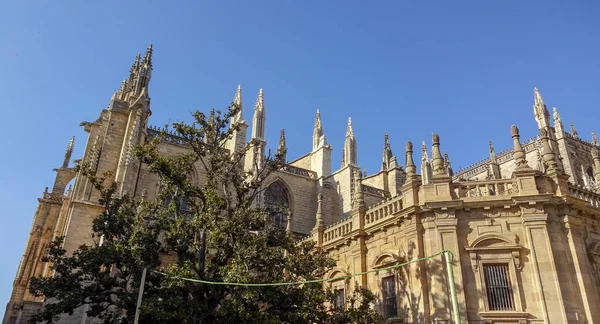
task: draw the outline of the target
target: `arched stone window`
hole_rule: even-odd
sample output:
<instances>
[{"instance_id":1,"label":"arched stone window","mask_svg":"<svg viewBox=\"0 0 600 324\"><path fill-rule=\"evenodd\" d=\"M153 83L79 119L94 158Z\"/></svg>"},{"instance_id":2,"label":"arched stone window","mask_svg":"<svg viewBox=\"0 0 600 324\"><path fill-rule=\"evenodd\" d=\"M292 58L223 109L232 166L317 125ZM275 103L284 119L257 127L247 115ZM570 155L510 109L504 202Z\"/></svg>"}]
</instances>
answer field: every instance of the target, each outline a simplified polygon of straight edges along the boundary
<instances>
[{"instance_id":1,"label":"arched stone window","mask_svg":"<svg viewBox=\"0 0 600 324\"><path fill-rule=\"evenodd\" d=\"M277 180L268 186L264 193L264 199L265 207L267 207L270 217L276 225L285 227L286 225L288 215L291 210L290 195L287 187L281 180Z\"/></svg>"}]
</instances>

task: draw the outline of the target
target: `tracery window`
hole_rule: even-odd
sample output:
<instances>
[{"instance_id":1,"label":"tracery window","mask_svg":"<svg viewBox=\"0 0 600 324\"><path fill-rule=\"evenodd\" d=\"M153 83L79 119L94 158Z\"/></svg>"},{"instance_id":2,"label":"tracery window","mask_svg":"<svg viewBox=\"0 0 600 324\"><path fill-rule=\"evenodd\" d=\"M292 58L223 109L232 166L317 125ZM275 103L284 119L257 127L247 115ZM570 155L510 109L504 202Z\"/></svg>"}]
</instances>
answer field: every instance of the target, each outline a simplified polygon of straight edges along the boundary
<instances>
[{"instance_id":1,"label":"tracery window","mask_svg":"<svg viewBox=\"0 0 600 324\"><path fill-rule=\"evenodd\" d=\"M291 207L289 196L290 198L289 192L287 188L282 181L278 180L273 183L269 185L265 191L264 196L264 202L269 214L269 216L277 226L286 227L287 217Z\"/></svg>"}]
</instances>

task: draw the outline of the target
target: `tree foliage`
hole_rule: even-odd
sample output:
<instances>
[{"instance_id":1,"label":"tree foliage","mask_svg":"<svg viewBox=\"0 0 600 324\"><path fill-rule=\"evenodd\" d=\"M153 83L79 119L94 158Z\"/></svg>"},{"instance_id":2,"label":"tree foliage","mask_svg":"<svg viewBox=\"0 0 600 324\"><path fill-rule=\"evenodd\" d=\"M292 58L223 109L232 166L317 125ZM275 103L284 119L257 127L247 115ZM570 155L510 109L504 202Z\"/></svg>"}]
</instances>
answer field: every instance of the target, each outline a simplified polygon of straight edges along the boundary
<instances>
[{"instance_id":1,"label":"tree foliage","mask_svg":"<svg viewBox=\"0 0 600 324\"><path fill-rule=\"evenodd\" d=\"M168 156L161 153L161 139L168 135L164 132L136 150L136 156L146 169L157 176L159 187L155 198L133 197L121 192L120 184L111 181L111 174L97 176L82 163L79 167L81 176L87 177L100 194L99 202L105 210L93 220L94 245L83 245L69 255L62 247L62 237L51 243L44 261L49 263L55 275L47 278L32 278L30 286L31 294L46 297L46 305L31 322L53 322L63 313L71 314L80 306L86 306L87 316L99 318L106 323L133 323L143 268L148 269L141 310L140 323L378 323L382 318L370 308L375 298L372 293L362 290L353 291L346 300L347 310L333 308L334 293L321 283L296 285L255 287L205 284L179 279L190 278L216 282L259 283L293 282L320 278L335 265L333 260L321 253L309 242L299 243L293 235L273 222L267 209L256 204L266 178L281 166L281 159L277 156L254 166L251 171L245 171L241 164L247 152L254 149L256 143L250 142L242 151L231 153L226 147L226 142L241 125L228 126L230 119L240 110L234 106L223 113L214 110L207 116L200 112L194 113L194 124L176 123L172 127L189 149L184 153ZM204 171L200 176L195 173L198 165Z\"/></svg>"}]
</instances>

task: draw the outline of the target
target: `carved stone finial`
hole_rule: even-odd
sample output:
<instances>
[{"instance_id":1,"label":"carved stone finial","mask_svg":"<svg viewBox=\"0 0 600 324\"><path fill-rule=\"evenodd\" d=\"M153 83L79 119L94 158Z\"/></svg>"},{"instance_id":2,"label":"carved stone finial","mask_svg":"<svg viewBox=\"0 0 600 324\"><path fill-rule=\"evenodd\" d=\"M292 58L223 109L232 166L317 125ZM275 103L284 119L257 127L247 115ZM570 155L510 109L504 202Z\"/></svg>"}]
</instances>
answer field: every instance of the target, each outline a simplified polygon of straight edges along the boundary
<instances>
[{"instance_id":1,"label":"carved stone finial","mask_svg":"<svg viewBox=\"0 0 600 324\"><path fill-rule=\"evenodd\" d=\"M416 175L416 166L413 159L413 146L412 144L409 140L406 144L406 163L405 161L406 168L406 172L409 179L414 176Z\"/></svg>"},{"instance_id":2,"label":"carved stone finial","mask_svg":"<svg viewBox=\"0 0 600 324\"><path fill-rule=\"evenodd\" d=\"M433 144L432 150L433 176L442 176L446 175L445 162L441 154L440 147L440 140L438 134L432 133L432 146Z\"/></svg>"},{"instance_id":3,"label":"carved stone finial","mask_svg":"<svg viewBox=\"0 0 600 324\"><path fill-rule=\"evenodd\" d=\"M549 142L548 133L545 129L540 129L540 137L542 140L543 149L542 150L542 157L546 166L546 170L550 172L558 170L558 165L556 160L555 155L550 146Z\"/></svg>"},{"instance_id":4,"label":"carved stone finial","mask_svg":"<svg viewBox=\"0 0 600 324\"><path fill-rule=\"evenodd\" d=\"M365 204L362 187L362 177L361 173L359 169L354 170L355 190L355 202L354 207L358 208L359 207L363 207L367 206Z\"/></svg>"},{"instance_id":5,"label":"carved stone finial","mask_svg":"<svg viewBox=\"0 0 600 324\"><path fill-rule=\"evenodd\" d=\"M320 191L317 198L317 205L316 220L315 229L321 229L325 227L322 210L323 195Z\"/></svg>"},{"instance_id":6,"label":"carved stone finial","mask_svg":"<svg viewBox=\"0 0 600 324\"><path fill-rule=\"evenodd\" d=\"M600 145L599 144L599 142L594 131L591 132L592 136L592 144L596 146Z\"/></svg>"},{"instance_id":7,"label":"carved stone finial","mask_svg":"<svg viewBox=\"0 0 600 324\"><path fill-rule=\"evenodd\" d=\"M511 131L511 135L514 137L515 136L519 136L519 130L517 126L516 125L512 125L510 131Z\"/></svg>"},{"instance_id":8,"label":"carved stone finial","mask_svg":"<svg viewBox=\"0 0 600 324\"><path fill-rule=\"evenodd\" d=\"M519 130L516 125L511 125L511 133L513 140L513 148L514 158L517 169L530 169L530 168L525 157L526 155L520 143Z\"/></svg>"}]
</instances>

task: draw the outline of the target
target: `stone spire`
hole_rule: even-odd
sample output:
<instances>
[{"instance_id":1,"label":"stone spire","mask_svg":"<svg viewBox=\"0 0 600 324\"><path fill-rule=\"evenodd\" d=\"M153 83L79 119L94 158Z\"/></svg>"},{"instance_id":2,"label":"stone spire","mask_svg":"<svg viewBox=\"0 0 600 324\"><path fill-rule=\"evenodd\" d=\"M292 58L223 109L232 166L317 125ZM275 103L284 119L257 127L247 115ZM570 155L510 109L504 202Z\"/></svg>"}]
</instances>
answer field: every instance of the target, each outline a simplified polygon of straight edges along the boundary
<instances>
[{"instance_id":1,"label":"stone spire","mask_svg":"<svg viewBox=\"0 0 600 324\"><path fill-rule=\"evenodd\" d=\"M413 159L413 146L412 144L409 140L406 144L406 162L405 160L406 171L408 179L410 179L416 175L416 166Z\"/></svg>"},{"instance_id":2,"label":"stone spire","mask_svg":"<svg viewBox=\"0 0 600 324\"><path fill-rule=\"evenodd\" d=\"M598 149L594 146L591 151L592 156L594 163L594 177L597 184L599 184L600 182L600 155ZM598 186L598 191L600 191L600 186Z\"/></svg>"},{"instance_id":3,"label":"stone spire","mask_svg":"<svg viewBox=\"0 0 600 324\"><path fill-rule=\"evenodd\" d=\"M537 88L534 88L534 103L533 107L535 119L538 124L538 129L548 128L550 126L549 119L549 113Z\"/></svg>"},{"instance_id":4,"label":"stone spire","mask_svg":"<svg viewBox=\"0 0 600 324\"><path fill-rule=\"evenodd\" d=\"M529 170L531 169L528 164L526 159L526 155L521 145L520 140L519 130L516 125L511 125L511 135L513 139L513 146L514 144L513 151L514 158L516 165L516 170Z\"/></svg>"},{"instance_id":5,"label":"stone spire","mask_svg":"<svg viewBox=\"0 0 600 324\"><path fill-rule=\"evenodd\" d=\"M142 63L142 66L146 66L152 69L152 61L153 47L150 43L146 51L145 56Z\"/></svg>"},{"instance_id":6,"label":"stone spire","mask_svg":"<svg viewBox=\"0 0 600 324\"><path fill-rule=\"evenodd\" d=\"M245 122L243 117L242 102L242 92L241 85L238 85L234 98L232 102L232 106L237 106L239 109L238 113L234 116L232 116L231 120L231 124L233 125L237 123L243 123Z\"/></svg>"},{"instance_id":7,"label":"stone spire","mask_svg":"<svg viewBox=\"0 0 600 324\"><path fill-rule=\"evenodd\" d=\"M422 143L422 149L421 168L421 172L422 184L426 184L430 183L432 173L430 160L427 152L427 148L424 140Z\"/></svg>"},{"instance_id":8,"label":"stone spire","mask_svg":"<svg viewBox=\"0 0 600 324\"><path fill-rule=\"evenodd\" d=\"M313 143L312 150L315 151L322 146L323 146L327 145L325 136L323 132L320 113L319 109L317 109L315 122L313 132Z\"/></svg>"},{"instance_id":9,"label":"stone spire","mask_svg":"<svg viewBox=\"0 0 600 324\"><path fill-rule=\"evenodd\" d=\"M550 146L547 129L540 129L540 139L541 137L543 147L542 152L542 156L544 163L546 167L546 171L550 172L554 172L559 170L558 164L556 160L556 157Z\"/></svg>"},{"instance_id":10,"label":"stone spire","mask_svg":"<svg viewBox=\"0 0 600 324\"><path fill-rule=\"evenodd\" d=\"M448 176L453 176L453 171L451 165L451 161L450 163L449 157L447 152L445 152L444 155L444 167Z\"/></svg>"},{"instance_id":11,"label":"stone spire","mask_svg":"<svg viewBox=\"0 0 600 324\"><path fill-rule=\"evenodd\" d=\"M266 113L265 115L264 99L263 90L262 87L259 91L254 110L254 114L252 128L252 139L256 139L264 141L265 127Z\"/></svg>"},{"instance_id":12,"label":"stone spire","mask_svg":"<svg viewBox=\"0 0 600 324\"><path fill-rule=\"evenodd\" d=\"M142 61L138 66L138 72L136 77L135 86L135 95L141 94L143 89L146 89L146 95L148 95L148 88L151 77L151 73L153 68L152 65L152 60L153 48L151 43L147 49L144 57Z\"/></svg>"},{"instance_id":13,"label":"stone spire","mask_svg":"<svg viewBox=\"0 0 600 324\"><path fill-rule=\"evenodd\" d=\"M572 122L570 123L571 133L574 138L578 138L578 133L573 123Z\"/></svg>"},{"instance_id":14,"label":"stone spire","mask_svg":"<svg viewBox=\"0 0 600 324\"><path fill-rule=\"evenodd\" d=\"M351 118L349 118L348 123L345 140L343 152L342 163L342 168L349 165L357 165L357 148L356 141L353 130Z\"/></svg>"},{"instance_id":15,"label":"stone spire","mask_svg":"<svg viewBox=\"0 0 600 324\"><path fill-rule=\"evenodd\" d=\"M489 177L492 179L500 179L501 177L500 172L500 168L497 162L496 156L495 154L495 150L492 142L490 140L489 144L489 148L490 162L488 170Z\"/></svg>"},{"instance_id":16,"label":"stone spire","mask_svg":"<svg viewBox=\"0 0 600 324\"><path fill-rule=\"evenodd\" d=\"M594 131L591 132L592 136L592 144L596 146L599 146L599 142Z\"/></svg>"},{"instance_id":17,"label":"stone spire","mask_svg":"<svg viewBox=\"0 0 600 324\"><path fill-rule=\"evenodd\" d=\"M554 107L553 110L553 116L554 126L556 133L561 134L564 132L564 128L559 114L556 107Z\"/></svg>"},{"instance_id":18,"label":"stone spire","mask_svg":"<svg viewBox=\"0 0 600 324\"><path fill-rule=\"evenodd\" d=\"M284 164L286 161L286 152L287 150L285 136L285 130L283 129L281 129L280 134L280 136L277 148L277 155L280 156L281 159Z\"/></svg>"},{"instance_id":19,"label":"stone spire","mask_svg":"<svg viewBox=\"0 0 600 324\"><path fill-rule=\"evenodd\" d=\"M389 141L389 137L387 132L385 132L384 137L384 146L382 160L382 166L381 170L385 171L391 169L391 164L393 156L393 155Z\"/></svg>"},{"instance_id":20,"label":"stone spire","mask_svg":"<svg viewBox=\"0 0 600 324\"><path fill-rule=\"evenodd\" d=\"M437 177L446 175L446 170L444 166L444 159L441 154L440 148L440 144L439 135L432 133L432 151L433 177Z\"/></svg>"},{"instance_id":21,"label":"stone spire","mask_svg":"<svg viewBox=\"0 0 600 324\"><path fill-rule=\"evenodd\" d=\"M316 221L314 229L322 229L325 227L322 210L323 195L322 192L319 192L318 197L317 204Z\"/></svg>"},{"instance_id":22,"label":"stone spire","mask_svg":"<svg viewBox=\"0 0 600 324\"><path fill-rule=\"evenodd\" d=\"M70 162L74 147L74 136L72 136L66 150L63 163L62 168L68 168Z\"/></svg>"},{"instance_id":23,"label":"stone spire","mask_svg":"<svg viewBox=\"0 0 600 324\"><path fill-rule=\"evenodd\" d=\"M139 72L139 70L141 59L141 55L138 53L135 58L133 63L130 69L130 73L128 82L127 82L130 87L133 87L135 80L136 79Z\"/></svg>"}]
</instances>

